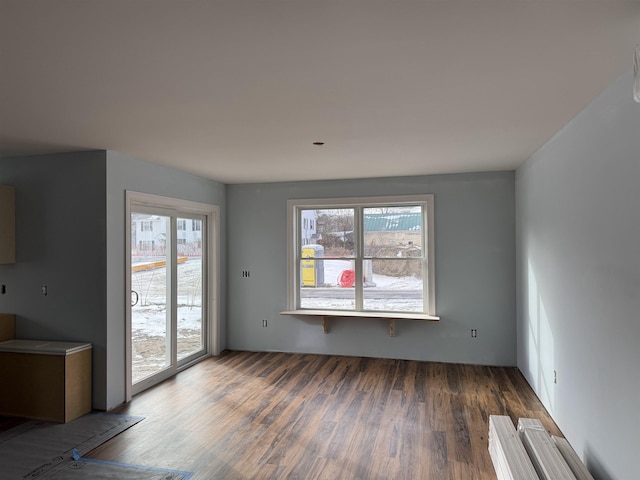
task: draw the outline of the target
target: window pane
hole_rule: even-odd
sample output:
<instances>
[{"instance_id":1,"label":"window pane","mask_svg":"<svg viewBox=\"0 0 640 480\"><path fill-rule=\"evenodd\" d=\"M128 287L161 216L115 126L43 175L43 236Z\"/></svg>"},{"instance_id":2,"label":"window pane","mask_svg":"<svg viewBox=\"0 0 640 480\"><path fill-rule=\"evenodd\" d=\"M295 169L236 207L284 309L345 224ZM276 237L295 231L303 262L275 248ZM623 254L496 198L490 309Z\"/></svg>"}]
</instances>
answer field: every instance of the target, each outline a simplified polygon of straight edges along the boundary
<instances>
[{"instance_id":1,"label":"window pane","mask_svg":"<svg viewBox=\"0 0 640 480\"><path fill-rule=\"evenodd\" d=\"M354 286L355 274L352 261L325 257L321 260L317 259L319 255L314 258L309 256L301 260L300 271L301 284L300 291L300 308L313 309L355 310L355 290ZM315 247L318 253L318 246L309 246L303 248L305 254L308 248Z\"/></svg>"},{"instance_id":2,"label":"window pane","mask_svg":"<svg viewBox=\"0 0 640 480\"><path fill-rule=\"evenodd\" d=\"M368 257L418 257L422 255L423 218L421 206L399 206L396 207L363 208L364 240L364 255Z\"/></svg>"},{"instance_id":3,"label":"window pane","mask_svg":"<svg viewBox=\"0 0 640 480\"><path fill-rule=\"evenodd\" d=\"M136 383L167 368L171 363L170 335L171 313L168 287L170 280L167 270L167 262L171 236L170 220L168 216L152 216L153 220L156 224L155 232L148 226L152 225L149 215L131 212L132 225L131 272L132 305L131 309L132 361L132 383Z\"/></svg>"},{"instance_id":4,"label":"window pane","mask_svg":"<svg viewBox=\"0 0 640 480\"><path fill-rule=\"evenodd\" d=\"M422 269L423 261L419 259L390 258L388 259L376 259L363 262L364 285L363 300L363 309L368 310L410 312L422 312L424 303Z\"/></svg>"},{"instance_id":5,"label":"window pane","mask_svg":"<svg viewBox=\"0 0 640 480\"><path fill-rule=\"evenodd\" d=\"M204 349L204 337L203 284L204 272L202 250L202 233L201 228L193 229L188 233L188 238L178 239L177 278L177 359L180 360ZM186 226L187 219L178 219L178 226L181 222ZM192 220L193 225L200 225L201 220Z\"/></svg>"},{"instance_id":6,"label":"window pane","mask_svg":"<svg viewBox=\"0 0 640 480\"><path fill-rule=\"evenodd\" d=\"M314 244L318 244L323 246L325 251L325 256L334 257L353 257L354 253L354 209L350 208L344 209L301 209L301 245Z\"/></svg>"}]
</instances>

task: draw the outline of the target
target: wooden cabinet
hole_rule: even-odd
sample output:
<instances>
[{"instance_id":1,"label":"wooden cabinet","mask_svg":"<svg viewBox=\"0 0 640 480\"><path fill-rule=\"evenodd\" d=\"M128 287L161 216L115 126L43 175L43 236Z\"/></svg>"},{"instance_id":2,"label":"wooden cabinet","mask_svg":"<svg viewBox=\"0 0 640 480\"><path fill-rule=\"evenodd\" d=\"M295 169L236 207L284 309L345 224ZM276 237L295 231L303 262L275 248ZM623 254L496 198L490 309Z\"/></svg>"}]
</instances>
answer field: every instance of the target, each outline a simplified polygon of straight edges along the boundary
<instances>
[{"instance_id":1,"label":"wooden cabinet","mask_svg":"<svg viewBox=\"0 0 640 480\"><path fill-rule=\"evenodd\" d=\"M0 185L0 264L8 264L16 262L15 218L15 187L12 186Z\"/></svg>"},{"instance_id":2,"label":"wooden cabinet","mask_svg":"<svg viewBox=\"0 0 640 480\"><path fill-rule=\"evenodd\" d=\"M26 340L15 339L0 342L0 383L2 394L0 398L0 414L60 422L68 422L91 411L91 344Z\"/></svg>"}]
</instances>

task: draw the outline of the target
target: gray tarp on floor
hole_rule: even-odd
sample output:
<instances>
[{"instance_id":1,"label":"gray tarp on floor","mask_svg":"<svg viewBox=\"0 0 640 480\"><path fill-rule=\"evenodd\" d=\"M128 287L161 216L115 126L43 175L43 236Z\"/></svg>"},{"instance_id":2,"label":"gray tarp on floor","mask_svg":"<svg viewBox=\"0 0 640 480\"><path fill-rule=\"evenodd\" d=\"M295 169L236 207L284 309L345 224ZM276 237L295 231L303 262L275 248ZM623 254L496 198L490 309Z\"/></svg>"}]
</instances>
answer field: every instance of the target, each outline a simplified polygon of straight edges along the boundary
<instances>
[{"instance_id":1,"label":"gray tarp on floor","mask_svg":"<svg viewBox=\"0 0 640 480\"><path fill-rule=\"evenodd\" d=\"M72 460L73 448L77 449L80 456L84 455L106 441L141 421L145 417L96 413L91 413L65 424L39 421L30 421L4 432L0 432L0 480L43 478L43 473L64 461Z\"/></svg>"},{"instance_id":2,"label":"gray tarp on floor","mask_svg":"<svg viewBox=\"0 0 640 480\"><path fill-rule=\"evenodd\" d=\"M71 460L63 462L41 476L38 480L111 480L116 479L139 480L186 480L191 478L192 474L187 472L130 465L107 462L96 461L89 459L81 459L77 461Z\"/></svg>"}]
</instances>

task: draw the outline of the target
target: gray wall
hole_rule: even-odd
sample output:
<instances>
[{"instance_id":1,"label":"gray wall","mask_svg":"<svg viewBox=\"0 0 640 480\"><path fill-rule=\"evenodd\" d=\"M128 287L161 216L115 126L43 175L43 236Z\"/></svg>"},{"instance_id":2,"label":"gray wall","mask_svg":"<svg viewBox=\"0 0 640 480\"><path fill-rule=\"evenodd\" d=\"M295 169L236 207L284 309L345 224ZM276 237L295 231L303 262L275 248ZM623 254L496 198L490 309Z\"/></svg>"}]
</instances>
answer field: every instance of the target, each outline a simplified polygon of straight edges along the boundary
<instances>
[{"instance_id":1,"label":"gray wall","mask_svg":"<svg viewBox=\"0 0 640 480\"><path fill-rule=\"evenodd\" d=\"M104 274L106 263L105 172L105 152L84 152L79 153L0 159L0 183L16 185L16 221L17 263L12 265L0 265L0 283L7 284L7 293L0 296L0 312L17 314L17 336L21 338L89 342L93 344L93 384L94 406L104 406L107 347L106 328L106 279ZM49 295L42 297L40 287L46 283Z\"/></svg>"},{"instance_id":2,"label":"gray wall","mask_svg":"<svg viewBox=\"0 0 640 480\"><path fill-rule=\"evenodd\" d=\"M228 227L228 345L230 349L265 351L279 351L368 356L497 365L515 365L515 265L514 172L334 181L240 185L227 185ZM435 194L436 297L438 314L443 318L440 322L396 321L396 337L389 337L385 320L359 319L336 319L331 322L331 332L325 336L318 320L281 316L279 312L286 309L287 259L287 230L286 203L288 199L380 195ZM478 338L472 339L470 335L471 328L478 329ZM250 278L242 278L241 271L250 270ZM262 328L262 319L267 319L269 326Z\"/></svg>"},{"instance_id":3,"label":"gray wall","mask_svg":"<svg viewBox=\"0 0 640 480\"><path fill-rule=\"evenodd\" d=\"M17 314L17 336L25 338L92 342L93 346L93 408L106 410L125 401L125 313L128 300L125 290L125 189L221 206L221 295L218 306L220 313L225 311L225 192L223 184L111 152L98 151L55 155L0 159L0 183L16 185L17 264L0 266L0 283L7 285L7 293L0 296L0 312ZM43 298L39 287L45 283L49 288L49 295ZM225 316L221 314L223 343L226 335L224 326Z\"/></svg>"},{"instance_id":4,"label":"gray wall","mask_svg":"<svg viewBox=\"0 0 640 480\"><path fill-rule=\"evenodd\" d=\"M226 334L224 317L226 292L224 280L226 276L225 257L225 186L220 183L109 151L107 155L106 195L107 229L108 233L106 249L107 255L106 282L107 315L106 332L108 343L107 370L107 397L105 401L105 408L114 407L125 400L125 313L130 296L125 290L125 204L125 191L130 190L220 206L221 243L220 248L221 258L220 271L221 285L218 307L222 326L221 337L224 341Z\"/></svg>"},{"instance_id":5,"label":"gray wall","mask_svg":"<svg viewBox=\"0 0 640 480\"><path fill-rule=\"evenodd\" d=\"M517 207L518 355L519 366L566 436L598 479L638 479L638 453L640 425L640 347L640 184L640 105L633 102L631 94L632 76L630 72L614 83L516 172ZM557 384L553 380L553 370L557 372Z\"/></svg>"}]
</instances>

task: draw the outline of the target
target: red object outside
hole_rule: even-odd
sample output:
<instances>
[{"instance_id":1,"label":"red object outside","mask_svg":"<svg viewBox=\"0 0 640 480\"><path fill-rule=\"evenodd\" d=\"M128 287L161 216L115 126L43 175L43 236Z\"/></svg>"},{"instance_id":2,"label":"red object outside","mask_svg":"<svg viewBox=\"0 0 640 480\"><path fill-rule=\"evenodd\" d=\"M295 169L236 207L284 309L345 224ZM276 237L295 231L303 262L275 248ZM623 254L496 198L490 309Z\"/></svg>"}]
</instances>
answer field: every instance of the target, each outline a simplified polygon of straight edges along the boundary
<instances>
[{"instance_id":1,"label":"red object outside","mask_svg":"<svg viewBox=\"0 0 640 480\"><path fill-rule=\"evenodd\" d=\"M353 287L355 280L355 270L345 270L341 272L338 281L340 287L347 288Z\"/></svg>"}]
</instances>

